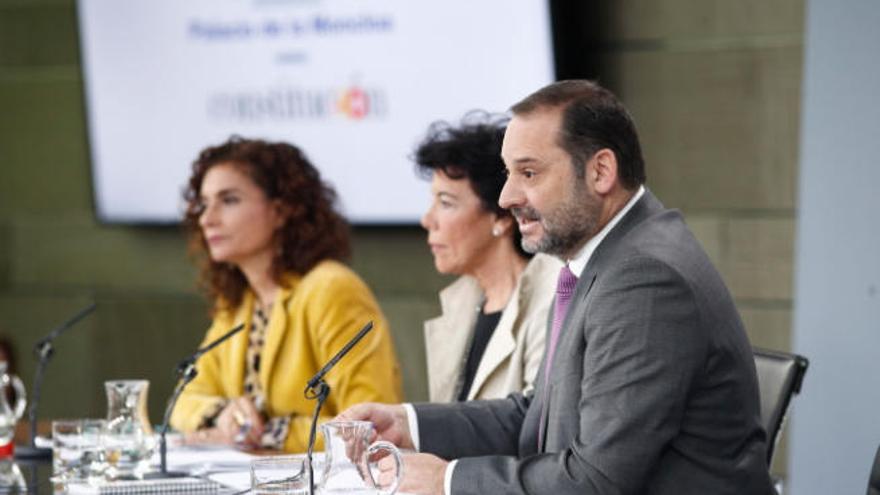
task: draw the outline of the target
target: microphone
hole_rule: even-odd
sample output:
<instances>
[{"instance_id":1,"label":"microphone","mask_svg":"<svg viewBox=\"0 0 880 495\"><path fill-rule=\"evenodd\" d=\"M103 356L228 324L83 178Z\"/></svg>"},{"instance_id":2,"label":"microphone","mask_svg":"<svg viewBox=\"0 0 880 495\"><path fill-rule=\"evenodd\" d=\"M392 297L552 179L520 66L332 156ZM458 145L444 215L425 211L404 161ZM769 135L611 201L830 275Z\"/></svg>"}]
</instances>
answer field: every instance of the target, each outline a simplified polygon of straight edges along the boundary
<instances>
[{"instance_id":1,"label":"microphone","mask_svg":"<svg viewBox=\"0 0 880 495\"><path fill-rule=\"evenodd\" d=\"M317 422L319 417L320 411L330 392L330 388L328 384L323 381L323 377L337 364L339 360L351 350L373 327L373 322L370 321L347 343L308 381L304 393L307 400L317 399L317 401L310 428L310 432L307 450L307 458L309 473L309 495L314 495L315 491L314 480L314 472L312 464Z\"/></svg>"},{"instance_id":2,"label":"microphone","mask_svg":"<svg viewBox=\"0 0 880 495\"><path fill-rule=\"evenodd\" d=\"M341 350L310 379L308 380L306 390L314 389L315 387L332 368L336 365L338 361L354 347L373 327L373 322L369 321L358 333L352 340L345 344Z\"/></svg>"},{"instance_id":3,"label":"microphone","mask_svg":"<svg viewBox=\"0 0 880 495\"><path fill-rule=\"evenodd\" d=\"M30 446L22 446L16 449L15 457L23 459L50 459L53 451L49 448L36 448L37 411L41 394L41 387L45 368L54 353L53 341L91 313L96 309L96 302L91 302L66 321L52 330L34 345L34 354L38 361L32 388L31 401L28 411Z\"/></svg>"},{"instance_id":4,"label":"microphone","mask_svg":"<svg viewBox=\"0 0 880 495\"><path fill-rule=\"evenodd\" d=\"M54 329L48 334L37 342L34 347L34 352L37 357L47 356L51 357L53 352L52 343L57 337L72 327L81 320L93 312L96 308L96 303L92 302L82 309L69 319Z\"/></svg>"},{"instance_id":5,"label":"microphone","mask_svg":"<svg viewBox=\"0 0 880 495\"><path fill-rule=\"evenodd\" d=\"M190 356L184 359L179 362L176 369L178 374L181 375L185 374L186 370L196 362L200 357L225 341L243 329L245 324L241 323L217 339L206 346L198 350Z\"/></svg>"},{"instance_id":6,"label":"microphone","mask_svg":"<svg viewBox=\"0 0 880 495\"><path fill-rule=\"evenodd\" d=\"M171 478L189 476L187 472L167 472L167 448L166 435L169 425L171 414L183 390L198 374L194 363L202 356L244 329L245 324L241 323L204 347L199 349L188 357L180 361L176 368L176 372L179 378L178 382L167 404L160 430L160 473L146 473L144 479Z\"/></svg>"}]
</instances>

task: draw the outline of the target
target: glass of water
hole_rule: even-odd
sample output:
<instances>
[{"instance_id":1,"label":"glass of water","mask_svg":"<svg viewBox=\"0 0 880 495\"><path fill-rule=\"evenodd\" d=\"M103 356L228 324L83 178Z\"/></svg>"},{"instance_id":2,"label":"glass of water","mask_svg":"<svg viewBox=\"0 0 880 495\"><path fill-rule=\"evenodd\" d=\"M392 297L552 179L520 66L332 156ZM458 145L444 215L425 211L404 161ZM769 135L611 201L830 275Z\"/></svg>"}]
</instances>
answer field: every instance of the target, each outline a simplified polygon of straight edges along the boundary
<instances>
[{"instance_id":1,"label":"glass of water","mask_svg":"<svg viewBox=\"0 0 880 495\"><path fill-rule=\"evenodd\" d=\"M99 419L64 419L52 421L53 463L53 479L63 482L86 481L92 482L102 480L107 467L103 438L107 421Z\"/></svg>"},{"instance_id":2,"label":"glass of water","mask_svg":"<svg viewBox=\"0 0 880 495\"><path fill-rule=\"evenodd\" d=\"M79 478L92 483L103 481L109 465L107 461L106 452L105 437L107 426L107 421L103 419L81 419L80 437L81 459L79 474Z\"/></svg>"},{"instance_id":3,"label":"glass of water","mask_svg":"<svg viewBox=\"0 0 880 495\"><path fill-rule=\"evenodd\" d=\"M53 468L53 477L60 481L66 481L72 479L75 475L76 470L78 469L81 455L79 443L80 443L81 420L57 420L52 422Z\"/></svg>"},{"instance_id":4,"label":"glass of water","mask_svg":"<svg viewBox=\"0 0 880 495\"><path fill-rule=\"evenodd\" d=\"M251 485L252 493L256 495L280 495L301 495L308 494L309 490L307 460L306 455L293 455L291 456L271 456L257 458L251 461Z\"/></svg>"}]
</instances>

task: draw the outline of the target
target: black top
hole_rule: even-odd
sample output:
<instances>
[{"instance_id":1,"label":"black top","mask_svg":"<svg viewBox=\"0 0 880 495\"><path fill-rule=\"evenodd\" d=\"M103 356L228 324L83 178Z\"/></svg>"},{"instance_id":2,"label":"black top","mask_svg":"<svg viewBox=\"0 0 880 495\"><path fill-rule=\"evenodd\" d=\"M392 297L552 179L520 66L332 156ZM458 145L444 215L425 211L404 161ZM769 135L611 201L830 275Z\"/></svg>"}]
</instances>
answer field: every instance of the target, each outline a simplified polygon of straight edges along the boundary
<instances>
[{"instance_id":1,"label":"black top","mask_svg":"<svg viewBox=\"0 0 880 495\"><path fill-rule=\"evenodd\" d=\"M479 310L475 326L474 333L463 374L463 382L457 400L462 401L466 400L470 390L480 362L492 335L500 320L502 312L500 311L486 314Z\"/></svg>"}]
</instances>

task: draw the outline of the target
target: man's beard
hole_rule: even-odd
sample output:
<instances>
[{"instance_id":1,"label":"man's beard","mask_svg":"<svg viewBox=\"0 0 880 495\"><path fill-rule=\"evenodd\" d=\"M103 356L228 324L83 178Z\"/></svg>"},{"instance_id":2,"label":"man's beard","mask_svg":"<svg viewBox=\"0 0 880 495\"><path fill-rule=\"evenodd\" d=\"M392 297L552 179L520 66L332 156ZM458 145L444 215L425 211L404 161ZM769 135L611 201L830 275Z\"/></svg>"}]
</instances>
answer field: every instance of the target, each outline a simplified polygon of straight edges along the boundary
<instances>
[{"instance_id":1,"label":"man's beard","mask_svg":"<svg viewBox=\"0 0 880 495\"><path fill-rule=\"evenodd\" d=\"M536 241L532 242L523 237L521 243L522 247L526 252L533 253L541 252L562 257L570 257L591 237L597 233L597 226L601 209L601 204L597 197L589 192L581 181L575 181L567 199L553 210L543 216L532 207L512 208L511 212L515 217L533 221L538 221L542 224L543 236Z\"/></svg>"}]
</instances>

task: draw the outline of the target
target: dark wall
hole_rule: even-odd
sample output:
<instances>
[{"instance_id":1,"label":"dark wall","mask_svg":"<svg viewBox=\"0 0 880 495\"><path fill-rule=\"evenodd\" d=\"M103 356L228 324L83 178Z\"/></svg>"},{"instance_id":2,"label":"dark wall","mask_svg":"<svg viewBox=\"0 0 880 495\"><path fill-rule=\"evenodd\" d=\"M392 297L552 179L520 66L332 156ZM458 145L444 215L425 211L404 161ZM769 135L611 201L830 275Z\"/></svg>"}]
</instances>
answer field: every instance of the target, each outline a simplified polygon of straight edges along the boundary
<instances>
[{"instance_id":1,"label":"dark wall","mask_svg":"<svg viewBox=\"0 0 880 495\"><path fill-rule=\"evenodd\" d=\"M642 2L551 0L555 16L558 77L595 77L619 94L637 121L647 162L649 187L669 206L683 209L690 225L727 281L755 345L790 350L798 137L804 25L804 0L669 0ZM99 414L103 409L102 379L141 375L153 381L151 411L155 419L172 384L171 365L199 341L207 323L204 303L193 290L194 270L185 258L182 236L174 229L100 226L93 219L73 0L0 0L0 316L0 331L13 335L21 353L26 354L35 339L92 298L97 299L101 310L62 340L46 382L45 416ZM374 289L390 320L404 369L405 390L410 400L426 398L421 321L439 311L435 293L446 282L435 273L419 229L356 229L354 266ZM776 455L775 473L785 472L785 441ZM29 380L30 361L23 356L21 374Z\"/></svg>"},{"instance_id":2,"label":"dark wall","mask_svg":"<svg viewBox=\"0 0 880 495\"><path fill-rule=\"evenodd\" d=\"M106 408L102 382L107 379L144 377L151 380L150 414L157 421L174 382L173 365L199 343L208 324L206 301L195 291L195 271L186 256L184 237L177 227L102 226L93 217L82 81L79 64L75 2L61 1L0 1L0 316L0 333L10 336L19 355L19 373L30 388L35 361L29 353L35 341L90 301L97 301L98 311L56 341L56 354L47 370L40 412L41 418L102 415ZM420 228L355 228L353 266L374 290L391 323L403 369L406 398L416 400L427 398L421 322L440 310L435 294L446 281L436 274ZM144 141L145 148L162 145Z\"/></svg>"}]
</instances>

